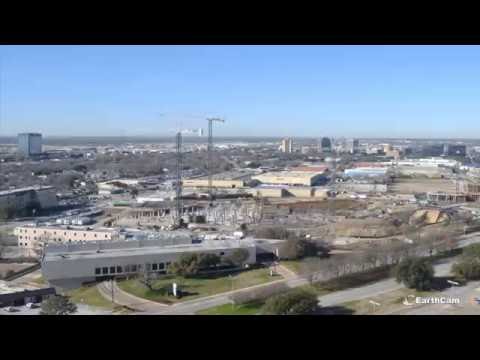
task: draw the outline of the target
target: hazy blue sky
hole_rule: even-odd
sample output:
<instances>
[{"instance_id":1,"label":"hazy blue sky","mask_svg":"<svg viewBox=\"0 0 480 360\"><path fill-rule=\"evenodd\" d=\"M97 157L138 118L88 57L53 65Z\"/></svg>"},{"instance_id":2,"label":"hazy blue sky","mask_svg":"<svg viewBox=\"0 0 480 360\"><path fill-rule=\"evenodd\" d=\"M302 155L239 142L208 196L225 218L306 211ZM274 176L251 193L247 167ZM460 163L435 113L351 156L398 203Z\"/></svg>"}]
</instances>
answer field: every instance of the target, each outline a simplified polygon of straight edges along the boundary
<instances>
[{"instance_id":1,"label":"hazy blue sky","mask_svg":"<svg viewBox=\"0 0 480 360\"><path fill-rule=\"evenodd\" d=\"M226 116L227 123L216 126L216 135L231 135L400 137L467 137L480 138L480 46L0 46L0 135L9 135L24 131L35 131L50 135L169 135L181 120L183 128L206 127L205 115Z\"/></svg>"}]
</instances>

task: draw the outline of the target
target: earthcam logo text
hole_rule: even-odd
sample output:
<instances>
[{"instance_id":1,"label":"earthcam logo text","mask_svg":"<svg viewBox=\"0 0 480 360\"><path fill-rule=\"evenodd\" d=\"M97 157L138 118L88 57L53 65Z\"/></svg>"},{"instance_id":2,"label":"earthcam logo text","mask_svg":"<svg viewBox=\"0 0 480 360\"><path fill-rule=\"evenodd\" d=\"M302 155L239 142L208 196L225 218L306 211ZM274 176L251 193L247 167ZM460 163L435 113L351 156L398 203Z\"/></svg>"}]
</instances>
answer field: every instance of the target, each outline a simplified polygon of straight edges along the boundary
<instances>
[{"instance_id":1,"label":"earthcam logo text","mask_svg":"<svg viewBox=\"0 0 480 360\"><path fill-rule=\"evenodd\" d=\"M409 295L404 299L403 304L409 306L410 306L418 304L460 304L460 299L458 298L442 297L417 297L413 295Z\"/></svg>"}]
</instances>

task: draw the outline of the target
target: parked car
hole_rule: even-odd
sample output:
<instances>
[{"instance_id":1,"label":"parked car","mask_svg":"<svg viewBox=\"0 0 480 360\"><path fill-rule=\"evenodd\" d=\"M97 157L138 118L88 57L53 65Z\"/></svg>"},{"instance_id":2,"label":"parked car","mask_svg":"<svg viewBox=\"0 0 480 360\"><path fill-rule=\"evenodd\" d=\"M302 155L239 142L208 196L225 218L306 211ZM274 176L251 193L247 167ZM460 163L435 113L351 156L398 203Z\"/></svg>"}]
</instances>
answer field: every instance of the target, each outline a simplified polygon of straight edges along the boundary
<instances>
[{"instance_id":1,"label":"parked car","mask_svg":"<svg viewBox=\"0 0 480 360\"><path fill-rule=\"evenodd\" d=\"M25 305L26 308L31 309L38 308L38 305L34 303L30 302Z\"/></svg>"}]
</instances>

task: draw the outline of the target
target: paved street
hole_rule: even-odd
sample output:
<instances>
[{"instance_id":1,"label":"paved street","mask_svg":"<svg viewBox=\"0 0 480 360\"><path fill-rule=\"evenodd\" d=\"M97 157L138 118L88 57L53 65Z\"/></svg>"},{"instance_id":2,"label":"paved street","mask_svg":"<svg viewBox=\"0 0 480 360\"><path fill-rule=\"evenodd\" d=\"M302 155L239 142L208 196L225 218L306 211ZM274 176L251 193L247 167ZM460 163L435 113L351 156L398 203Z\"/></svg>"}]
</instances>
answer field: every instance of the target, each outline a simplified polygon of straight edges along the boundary
<instances>
[{"instance_id":1,"label":"paved street","mask_svg":"<svg viewBox=\"0 0 480 360\"><path fill-rule=\"evenodd\" d=\"M460 298L460 304L429 304L412 307L407 307L398 311L392 312L389 314L404 315L480 315L480 304L473 300L476 297L480 297L480 281L469 282L466 286L449 288L434 296L439 296L449 298Z\"/></svg>"}]
</instances>

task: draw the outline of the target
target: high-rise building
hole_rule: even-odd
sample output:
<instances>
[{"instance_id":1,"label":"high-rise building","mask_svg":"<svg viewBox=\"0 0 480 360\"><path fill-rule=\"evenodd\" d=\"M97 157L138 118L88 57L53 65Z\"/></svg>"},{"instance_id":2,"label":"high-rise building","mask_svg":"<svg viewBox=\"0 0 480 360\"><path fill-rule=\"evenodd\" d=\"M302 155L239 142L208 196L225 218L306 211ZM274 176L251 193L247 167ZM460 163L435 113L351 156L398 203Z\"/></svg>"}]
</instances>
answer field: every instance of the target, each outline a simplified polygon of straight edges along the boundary
<instances>
[{"instance_id":1,"label":"high-rise building","mask_svg":"<svg viewBox=\"0 0 480 360\"><path fill-rule=\"evenodd\" d=\"M281 151L285 153L292 153L293 151L293 143L292 139L288 138L286 138L282 140L281 147Z\"/></svg>"},{"instance_id":2,"label":"high-rise building","mask_svg":"<svg viewBox=\"0 0 480 360\"><path fill-rule=\"evenodd\" d=\"M29 156L38 154L42 153L42 135L38 133L22 133L18 135L18 151L24 155Z\"/></svg>"},{"instance_id":3,"label":"high-rise building","mask_svg":"<svg viewBox=\"0 0 480 360\"><path fill-rule=\"evenodd\" d=\"M433 144L431 145L426 145L422 147L422 151L421 152L422 156L440 156L444 154L444 144Z\"/></svg>"},{"instance_id":4,"label":"high-rise building","mask_svg":"<svg viewBox=\"0 0 480 360\"><path fill-rule=\"evenodd\" d=\"M332 143L330 139L326 137L323 137L321 140L321 146L322 152L327 152L331 151L332 147Z\"/></svg>"},{"instance_id":5,"label":"high-rise building","mask_svg":"<svg viewBox=\"0 0 480 360\"><path fill-rule=\"evenodd\" d=\"M348 139L346 147L347 151L353 154L358 152L359 150L359 140L357 139Z\"/></svg>"},{"instance_id":6,"label":"high-rise building","mask_svg":"<svg viewBox=\"0 0 480 360\"><path fill-rule=\"evenodd\" d=\"M465 157L466 155L466 145L459 145L445 144L444 147L444 155L451 156L458 156Z\"/></svg>"}]
</instances>

